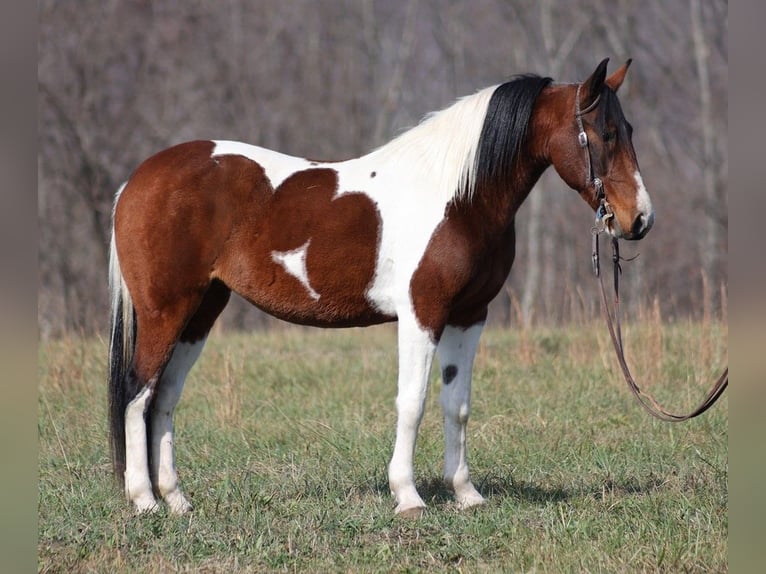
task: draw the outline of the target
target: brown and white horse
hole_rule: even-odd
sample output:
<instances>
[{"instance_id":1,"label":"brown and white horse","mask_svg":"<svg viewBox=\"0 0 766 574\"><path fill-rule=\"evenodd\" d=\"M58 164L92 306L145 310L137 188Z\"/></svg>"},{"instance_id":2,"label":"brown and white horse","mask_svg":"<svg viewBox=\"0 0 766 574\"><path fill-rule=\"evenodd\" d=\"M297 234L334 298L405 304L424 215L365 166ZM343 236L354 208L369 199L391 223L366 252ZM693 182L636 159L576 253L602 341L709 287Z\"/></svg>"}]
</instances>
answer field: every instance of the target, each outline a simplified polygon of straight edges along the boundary
<instances>
[{"instance_id":1,"label":"brown and white horse","mask_svg":"<svg viewBox=\"0 0 766 574\"><path fill-rule=\"evenodd\" d=\"M438 356L443 379L441 394L445 433L444 479L461 508L481 504L484 500L470 480L466 452L466 424L469 418L472 365L489 304L508 276L514 257L514 214L549 164L594 210L612 235L628 239L641 239L653 224L652 207L640 175L627 123L616 95L631 61L606 78L606 60L581 84L556 84L549 78L525 75L465 97L368 155L342 162L316 162L233 141L193 141L168 148L143 162L118 192L114 206L110 269L112 312L109 383L111 438L115 473L138 511L154 510L160 495L174 513L184 513L192 507L179 488L174 460L173 413L189 370L199 356L212 325L234 291L267 313L290 322L325 327L351 327L398 321L399 361L396 438L388 473L397 513L416 515L425 507L414 482L413 455L433 357Z\"/></svg>"}]
</instances>

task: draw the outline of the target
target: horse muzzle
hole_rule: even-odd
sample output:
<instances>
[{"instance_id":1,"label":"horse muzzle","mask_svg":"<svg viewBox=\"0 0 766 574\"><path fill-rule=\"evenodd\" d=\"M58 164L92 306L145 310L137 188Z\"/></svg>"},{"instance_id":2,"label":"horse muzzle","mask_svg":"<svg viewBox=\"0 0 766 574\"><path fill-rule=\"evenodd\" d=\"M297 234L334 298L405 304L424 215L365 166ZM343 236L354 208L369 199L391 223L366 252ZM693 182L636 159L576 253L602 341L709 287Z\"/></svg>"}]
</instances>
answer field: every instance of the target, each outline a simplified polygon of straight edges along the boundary
<instances>
[{"instance_id":1,"label":"horse muzzle","mask_svg":"<svg viewBox=\"0 0 766 574\"><path fill-rule=\"evenodd\" d=\"M622 233L622 238L628 240L640 240L645 236L654 224L654 212L650 211L648 214L640 213L634 220L629 231ZM615 227L620 225L615 220Z\"/></svg>"},{"instance_id":2,"label":"horse muzzle","mask_svg":"<svg viewBox=\"0 0 766 574\"><path fill-rule=\"evenodd\" d=\"M636 240L642 239L648 232L654 224L654 212L652 211L647 214L643 213L639 213L632 222L630 229L626 231L620 224L618 219L612 215L607 216L599 227L599 219L597 216L597 227L608 232L617 239Z\"/></svg>"}]
</instances>

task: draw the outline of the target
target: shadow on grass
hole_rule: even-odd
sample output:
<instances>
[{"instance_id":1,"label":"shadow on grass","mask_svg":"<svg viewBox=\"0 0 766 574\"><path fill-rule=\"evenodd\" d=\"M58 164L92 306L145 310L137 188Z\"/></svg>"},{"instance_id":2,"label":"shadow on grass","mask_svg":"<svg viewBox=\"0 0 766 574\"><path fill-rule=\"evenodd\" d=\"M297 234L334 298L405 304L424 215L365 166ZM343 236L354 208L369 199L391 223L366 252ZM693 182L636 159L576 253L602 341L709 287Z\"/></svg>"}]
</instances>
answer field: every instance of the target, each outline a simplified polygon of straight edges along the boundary
<instances>
[{"instance_id":1,"label":"shadow on grass","mask_svg":"<svg viewBox=\"0 0 766 574\"><path fill-rule=\"evenodd\" d=\"M651 474L643 479L633 476L618 480L612 477L590 477L581 483L568 488L561 486L546 486L533 482L515 480L511 477L492 475L474 478L475 487L485 498L500 500L510 498L532 504L543 504L561 502L579 498L592 498L598 500L623 496L640 496L663 490L668 483L660 477ZM421 496L426 503L448 503L454 500L452 493L444 484L440 478L435 477L424 481L418 481L416 485ZM382 478L375 482L374 490L380 494L389 494L388 481Z\"/></svg>"},{"instance_id":2,"label":"shadow on grass","mask_svg":"<svg viewBox=\"0 0 766 574\"><path fill-rule=\"evenodd\" d=\"M605 498L643 496L672 488L667 478L650 472L644 476L627 475L619 478L607 475L595 475L583 476L580 481L565 486L543 482L516 480L511 476L492 472L473 477L474 484L481 495L486 499L500 501L510 498L527 504L544 506L551 503L565 502L578 499L592 499L601 500ZM454 495L444 484L441 477L436 476L415 481L419 494L428 505L454 502ZM367 490L382 496L389 496L388 477L383 473L376 473L376 476L360 487L360 491Z\"/></svg>"},{"instance_id":3,"label":"shadow on grass","mask_svg":"<svg viewBox=\"0 0 766 574\"><path fill-rule=\"evenodd\" d=\"M548 488L539 486L535 484L515 481L510 478L492 476L474 481L475 485L480 494L486 498L502 499L510 497L533 503L541 503L563 501L569 499L573 495L578 496L581 492L573 492L559 488ZM441 478L434 477L425 481L417 481L416 486L420 495L427 504L439 504L452 502L454 498L453 494L444 484ZM378 494L385 495L391 493L386 479L376 481L374 489Z\"/></svg>"},{"instance_id":4,"label":"shadow on grass","mask_svg":"<svg viewBox=\"0 0 766 574\"><path fill-rule=\"evenodd\" d=\"M545 487L536 483L514 480L510 477L495 476L485 476L476 483L477 490L486 498L503 499L509 497L535 504L564 501L569 499L574 495L578 495L570 490L558 487Z\"/></svg>"}]
</instances>

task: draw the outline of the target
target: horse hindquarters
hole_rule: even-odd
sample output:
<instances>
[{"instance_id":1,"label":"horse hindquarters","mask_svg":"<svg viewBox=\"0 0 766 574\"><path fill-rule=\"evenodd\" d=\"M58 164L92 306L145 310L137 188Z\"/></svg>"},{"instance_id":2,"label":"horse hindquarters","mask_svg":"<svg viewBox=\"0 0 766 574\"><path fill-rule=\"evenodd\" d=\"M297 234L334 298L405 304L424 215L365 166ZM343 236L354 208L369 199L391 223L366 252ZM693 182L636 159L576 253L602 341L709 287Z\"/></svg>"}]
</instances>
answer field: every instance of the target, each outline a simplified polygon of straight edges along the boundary
<instances>
[{"instance_id":1,"label":"horse hindquarters","mask_svg":"<svg viewBox=\"0 0 766 574\"><path fill-rule=\"evenodd\" d=\"M210 163L199 157L190 157L198 145L170 149L143 163L119 193L114 213L110 265L113 308L112 335L112 365L109 384L111 428L115 472L123 483L127 497L140 512L156 508L155 492L165 497L174 511L183 512L191 507L178 490L173 456L172 415L186 377L202 346L191 351L182 344L202 341L228 300L229 290L221 283L210 278L210 270L226 235L226 212L220 209L221 198L208 193L198 185L201 180L191 170L185 178L168 179L156 164L165 158L198 170L209 170ZM225 218L213 221L210 217Z\"/></svg>"}]
</instances>

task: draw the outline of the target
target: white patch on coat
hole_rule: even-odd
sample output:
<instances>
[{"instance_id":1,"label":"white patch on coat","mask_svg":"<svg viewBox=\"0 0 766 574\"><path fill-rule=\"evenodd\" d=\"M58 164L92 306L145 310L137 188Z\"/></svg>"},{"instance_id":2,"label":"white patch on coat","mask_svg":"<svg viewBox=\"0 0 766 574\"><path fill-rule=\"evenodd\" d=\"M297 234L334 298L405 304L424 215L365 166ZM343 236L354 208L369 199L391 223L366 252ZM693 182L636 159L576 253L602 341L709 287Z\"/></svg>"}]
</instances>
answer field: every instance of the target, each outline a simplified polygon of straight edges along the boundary
<instances>
[{"instance_id":1,"label":"white patch on coat","mask_svg":"<svg viewBox=\"0 0 766 574\"><path fill-rule=\"evenodd\" d=\"M634 174L634 178L636 183L637 189L636 205L639 212L647 217L647 219L653 216L653 210L651 200L643 182L640 172L636 171Z\"/></svg>"},{"instance_id":2,"label":"white patch on coat","mask_svg":"<svg viewBox=\"0 0 766 574\"><path fill-rule=\"evenodd\" d=\"M287 252L272 252L271 256L274 261L282 265L286 272L296 278L305 288L312 299L319 300L321 296L310 286L306 264L306 255L310 240L298 248Z\"/></svg>"}]
</instances>

